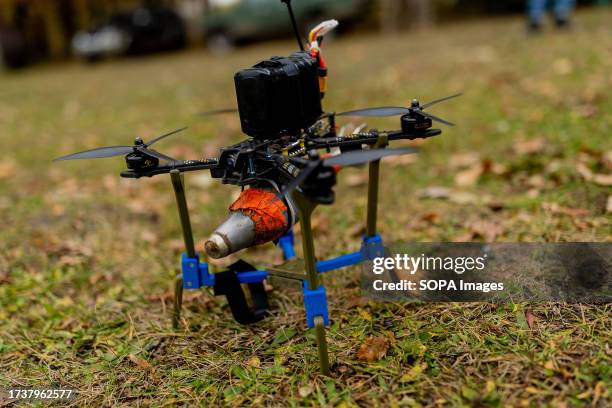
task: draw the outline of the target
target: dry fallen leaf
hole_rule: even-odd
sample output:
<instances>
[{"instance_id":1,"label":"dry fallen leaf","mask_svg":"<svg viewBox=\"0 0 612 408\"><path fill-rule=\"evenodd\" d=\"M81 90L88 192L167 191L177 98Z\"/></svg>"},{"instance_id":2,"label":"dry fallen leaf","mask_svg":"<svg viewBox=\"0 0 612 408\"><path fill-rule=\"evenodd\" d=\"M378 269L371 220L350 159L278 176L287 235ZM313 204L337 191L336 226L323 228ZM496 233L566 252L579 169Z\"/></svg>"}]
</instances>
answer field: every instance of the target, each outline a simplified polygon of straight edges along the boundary
<instances>
[{"instance_id":1,"label":"dry fallen leaf","mask_svg":"<svg viewBox=\"0 0 612 408\"><path fill-rule=\"evenodd\" d=\"M358 307L363 307L367 305L368 303L368 299L364 297L358 296L356 294L356 296L348 301L347 305L349 308Z\"/></svg>"},{"instance_id":2,"label":"dry fallen leaf","mask_svg":"<svg viewBox=\"0 0 612 408\"><path fill-rule=\"evenodd\" d=\"M345 181L346 184L350 187L355 187L362 186L366 184L368 180L368 175L362 172L363 173L352 173L346 176Z\"/></svg>"},{"instance_id":3,"label":"dry fallen leaf","mask_svg":"<svg viewBox=\"0 0 612 408\"><path fill-rule=\"evenodd\" d=\"M433 212L428 212L423 214L420 218L421 220L429 222L433 224L437 224L441 221L441 217L439 213L432 211Z\"/></svg>"},{"instance_id":4,"label":"dry fallen leaf","mask_svg":"<svg viewBox=\"0 0 612 408\"><path fill-rule=\"evenodd\" d=\"M157 242L158 238L157 234L150 230L146 229L141 231L140 236L141 240L145 242L152 243L152 244Z\"/></svg>"},{"instance_id":5,"label":"dry fallen leaf","mask_svg":"<svg viewBox=\"0 0 612 408\"><path fill-rule=\"evenodd\" d=\"M577 171L585 180L590 181L592 180L593 174L591 170L584 163L580 162L579 161L576 165L576 169Z\"/></svg>"},{"instance_id":6,"label":"dry fallen leaf","mask_svg":"<svg viewBox=\"0 0 612 408\"><path fill-rule=\"evenodd\" d=\"M360 347L357 353L357 357L359 360L371 362L380 360L385 356L388 350L389 346L389 339L385 337L379 336L368 336L365 341Z\"/></svg>"},{"instance_id":7,"label":"dry fallen leaf","mask_svg":"<svg viewBox=\"0 0 612 408\"><path fill-rule=\"evenodd\" d=\"M93 249L89 247L85 241L80 241L69 239L62 241L58 238L52 236L36 237L32 241L35 246L46 253L56 255L62 257L66 256L66 265L76 264L93 255ZM79 259L79 262L73 263L69 262L71 258Z\"/></svg>"},{"instance_id":8,"label":"dry fallen leaf","mask_svg":"<svg viewBox=\"0 0 612 408\"><path fill-rule=\"evenodd\" d=\"M364 224L360 223L356 223L348 230L348 234L352 237L358 237L363 236L363 235L366 231L366 227Z\"/></svg>"},{"instance_id":9,"label":"dry fallen leaf","mask_svg":"<svg viewBox=\"0 0 612 408\"><path fill-rule=\"evenodd\" d=\"M160 293L150 294L145 296L145 300L152 302L158 302L156 301L164 302L174 298L174 292L170 290L166 290L166 291Z\"/></svg>"},{"instance_id":10,"label":"dry fallen leaf","mask_svg":"<svg viewBox=\"0 0 612 408\"><path fill-rule=\"evenodd\" d=\"M475 185L482 174L483 174L484 170L482 163L478 163L473 165L469 168L465 170L459 172L455 175L454 180L456 185L465 187Z\"/></svg>"},{"instance_id":11,"label":"dry fallen leaf","mask_svg":"<svg viewBox=\"0 0 612 408\"><path fill-rule=\"evenodd\" d=\"M473 238L478 237L484 238L488 242L493 242L497 236L503 234L504 230L502 226L491 221L479 220L468 224L468 229L473 233Z\"/></svg>"},{"instance_id":12,"label":"dry fallen leaf","mask_svg":"<svg viewBox=\"0 0 612 408\"><path fill-rule=\"evenodd\" d=\"M496 162L491 165L491 167L490 171L494 174L499 175L503 175L507 173L508 172L508 168L505 164L499 163Z\"/></svg>"},{"instance_id":13,"label":"dry fallen leaf","mask_svg":"<svg viewBox=\"0 0 612 408\"><path fill-rule=\"evenodd\" d=\"M146 201L141 199L131 199L127 204L128 209L133 213L139 215L145 215L152 211L152 209L149 202Z\"/></svg>"},{"instance_id":14,"label":"dry fallen leaf","mask_svg":"<svg viewBox=\"0 0 612 408\"><path fill-rule=\"evenodd\" d=\"M543 175L539 174L535 174L531 176L526 180L526 184L530 187L538 189L540 189L544 188L546 184L546 180Z\"/></svg>"},{"instance_id":15,"label":"dry fallen leaf","mask_svg":"<svg viewBox=\"0 0 612 408\"><path fill-rule=\"evenodd\" d=\"M558 203L550 202L545 202L540 206L546 211L548 211L554 214L560 214L569 216L573 218L590 214L590 212L588 209L578 208L572 208L560 206Z\"/></svg>"},{"instance_id":16,"label":"dry fallen leaf","mask_svg":"<svg viewBox=\"0 0 612 408\"><path fill-rule=\"evenodd\" d=\"M0 159L0 179L7 179L11 177L15 174L16 168L16 163L14 159L9 157L4 157Z\"/></svg>"},{"instance_id":17,"label":"dry fallen leaf","mask_svg":"<svg viewBox=\"0 0 612 408\"><path fill-rule=\"evenodd\" d=\"M536 319L535 315L528 309L527 308L524 312L527 324L530 329L533 329L534 325L535 325Z\"/></svg>"},{"instance_id":18,"label":"dry fallen leaf","mask_svg":"<svg viewBox=\"0 0 612 408\"><path fill-rule=\"evenodd\" d=\"M610 195L607 200L606 211L608 213L612 213L612 195Z\"/></svg>"},{"instance_id":19,"label":"dry fallen leaf","mask_svg":"<svg viewBox=\"0 0 612 408\"><path fill-rule=\"evenodd\" d=\"M603 186L612 186L612 174L603 174L593 173L591 169L583 162L578 162L576 165L576 169L579 174L587 181Z\"/></svg>"},{"instance_id":20,"label":"dry fallen leaf","mask_svg":"<svg viewBox=\"0 0 612 408\"><path fill-rule=\"evenodd\" d=\"M593 174L592 182L599 185L604 186L612 186L612 174Z\"/></svg>"},{"instance_id":21,"label":"dry fallen leaf","mask_svg":"<svg viewBox=\"0 0 612 408\"><path fill-rule=\"evenodd\" d=\"M102 184L106 190L112 191L111 192L116 190L119 184L119 180L116 176L116 175L107 174L102 177Z\"/></svg>"},{"instance_id":22,"label":"dry fallen leaf","mask_svg":"<svg viewBox=\"0 0 612 408\"><path fill-rule=\"evenodd\" d=\"M576 106L572 109L572 113L579 117L584 118L591 118L597 115L599 111L597 107L598 106L596 106L592 104L583 104L581 105Z\"/></svg>"},{"instance_id":23,"label":"dry fallen leaf","mask_svg":"<svg viewBox=\"0 0 612 408\"><path fill-rule=\"evenodd\" d=\"M463 191L455 191L450 194L449 198L451 202L458 204L473 204L478 202L480 198L475 194Z\"/></svg>"},{"instance_id":24,"label":"dry fallen leaf","mask_svg":"<svg viewBox=\"0 0 612 408\"><path fill-rule=\"evenodd\" d=\"M456 154L451 157L448 162L450 168L455 169L470 167L480 162L480 158L479 154L472 152L466 153Z\"/></svg>"},{"instance_id":25,"label":"dry fallen leaf","mask_svg":"<svg viewBox=\"0 0 612 408\"><path fill-rule=\"evenodd\" d=\"M592 402L593 406L598 406L597 403L598 401L601 397L604 392L607 388L605 388L606 386L603 381L598 381L595 387L594 393L594 397Z\"/></svg>"},{"instance_id":26,"label":"dry fallen leaf","mask_svg":"<svg viewBox=\"0 0 612 408\"><path fill-rule=\"evenodd\" d=\"M545 140L542 138L535 138L533 139L519 139L514 143L513 148L515 153L523 155L528 154L532 154L540 152L544 149L545 144Z\"/></svg>"},{"instance_id":27,"label":"dry fallen leaf","mask_svg":"<svg viewBox=\"0 0 612 408\"><path fill-rule=\"evenodd\" d=\"M201 152L196 151L194 148L188 145L179 143L175 143L167 149L168 155L172 157L177 158L192 159L200 157Z\"/></svg>"},{"instance_id":28,"label":"dry fallen leaf","mask_svg":"<svg viewBox=\"0 0 612 408\"><path fill-rule=\"evenodd\" d=\"M206 189L212 185L213 184L213 180L211 176L207 173L198 173L200 174L193 175L189 178L189 182L190 184L202 189Z\"/></svg>"},{"instance_id":29,"label":"dry fallen leaf","mask_svg":"<svg viewBox=\"0 0 612 408\"><path fill-rule=\"evenodd\" d=\"M602 154L602 160L601 160L604 167L609 170L612 170L612 150L609 150Z\"/></svg>"},{"instance_id":30,"label":"dry fallen leaf","mask_svg":"<svg viewBox=\"0 0 612 408\"><path fill-rule=\"evenodd\" d=\"M391 156L384 159L385 166L396 167L411 164L418 160L418 155L414 154L409 154L405 155Z\"/></svg>"},{"instance_id":31,"label":"dry fallen leaf","mask_svg":"<svg viewBox=\"0 0 612 408\"><path fill-rule=\"evenodd\" d=\"M558 172L562 167L562 165L563 165L561 161L556 159L552 159L545 164L545 172L550 174Z\"/></svg>"},{"instance_id":32,"label":"dry fallen leaf","mask_svg":"<svg viewBox=\"0 0 612 408\"><path fill-rule=\"evenodd\" d=\"M330 221L328 216L324 214L318 214L313 217L312 222L312 230L318 232L325 233L329 231Z\"/></svg>"},{"instance_id":33,"label":"dry fallen leaf","mask_svg":"<svg viewBox=\"0 0 612 408\"><path fill-rule=\"evenodd\" d=\"M310 395L313 391L313 390L312 386L306 385L308 386L303 386L298 389L298 392L301 397L304 398Z\"/></svg>"},{"instance_id":34,"label":"dry fallen leaf","mask_svg":"<svg viewBox=\"0 0 612 408\"><path fill-rule=\"evenodd\" d=\"M131 362L137 366L143 369L153 372L154 370L153 366L147 361L137 356L133 355L129 355L128 357Z\"/></svg>"},{"instance_id":35,"label":"dry fallen leaf","mask_svg":"<svg viewBox=\"0 0 612 408\"><path fill-rule=\"evenodd\" d=\"M59 258L58 262L58 266L76 266L81 264L84 263L85 259L81 256L64 255Z\"/></svg>"},{"instance_id":36,"label":"dry fallen leaf","mask_svg":"<svg viewBox=\"0 0 612 408\"><path fill-rule=\"evenodd\" d=\"M450 189L445 187L439 186L430 186L423 189L418 192L418 196L421 198L427 198L444 199L448 198L450 193Z\"/></svg>"},{"instance_id":37,"label":"dry fallen leaf","mask_svg":"<svg viewBox=\"0 0 612 408\"><path fill-rule=\"evenodd\" d=\"M540 194L540 190L536 188L532 188L526 191L526 193L527 197L531 198L535 198L539 196Z\"/></svg>"}]
</instances>

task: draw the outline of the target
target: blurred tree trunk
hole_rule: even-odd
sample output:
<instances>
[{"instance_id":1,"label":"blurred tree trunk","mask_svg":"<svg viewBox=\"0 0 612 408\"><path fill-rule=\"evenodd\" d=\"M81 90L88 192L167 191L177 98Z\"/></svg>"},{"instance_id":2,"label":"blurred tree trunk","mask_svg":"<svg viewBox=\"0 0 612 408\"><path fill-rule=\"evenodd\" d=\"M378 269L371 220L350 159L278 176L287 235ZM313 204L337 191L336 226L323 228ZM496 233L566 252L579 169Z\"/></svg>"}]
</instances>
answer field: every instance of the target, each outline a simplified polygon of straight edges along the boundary
<instances>
[{"instance_id":1,"label":"blurred tree trunk","mask_svg":"<svg viewBox=\"0 0 612 408\"><path fill-rule=\"evenodd\" d=\"M49 54L52 58L57 58L65 56L66 44L66 37L62 25L62 20L58 9L59 4L55 2L40 2L40 8L41 16L40 20L45 26L45 34L48 46Z\"/></svg>"},{"instance_id":2,"label":"blurred tree trunk","mask_svg":"<svg viewBox=\"0 0 612 408\"><path fill-rule=\"evenodd\" d=\"M75 12L76 26L80 29L88 28L91 24L91 14L87 0L74 0L74 8Z\"/></svg>"},{"instance_id":3,"label":"blurred tree trunk","mask_svg":"<svg viewBox=\"0 0 612 408\"><path fill-rule=\"evenodd\" d=\"M411 13L413 17L409 20L413 23L410 25L417 29L421 29L429 27L433 24L434 20L434 9L433 0L407 0L408 9Z\"/></svg>"},{"instance_id":4,"label":"blurred tree trunk","mask_svg":"<svg viewBox=\"0 0 612 408\"><path fill-rule=\"evenodd\" d=\"M380 29L384 33L394 33L406 28L415 29L419 29L426 28L432 25L435 19L435 5L433 0L379 0Z\"/></svg>"},{"instance_id":5,"label":"blurred tree trunk","mask_svg":"<svg viewBox=\"0 0 612 408\"><path fill-rule=\"evenodd\" d=\"M400 30L401 26L399 17L401 8L401 4L400 3L404 0L380 0L379 8L380 22L380 28L383 33L394 33Z\"/></svg>"}]
</instances>

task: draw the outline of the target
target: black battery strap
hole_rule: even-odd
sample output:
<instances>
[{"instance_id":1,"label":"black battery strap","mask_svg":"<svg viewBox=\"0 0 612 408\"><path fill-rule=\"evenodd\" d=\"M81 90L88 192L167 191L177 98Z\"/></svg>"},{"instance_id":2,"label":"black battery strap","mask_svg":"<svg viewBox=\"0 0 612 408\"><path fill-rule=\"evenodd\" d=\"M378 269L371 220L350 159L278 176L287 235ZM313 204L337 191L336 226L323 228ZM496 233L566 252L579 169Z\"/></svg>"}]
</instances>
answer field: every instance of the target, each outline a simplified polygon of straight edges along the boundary
<instances>
[{"instance_id":1,"label":"black battery strap","mask_svg":"<svg viewBox=\"0 0 612 408\"><path fill-rule=\"evenodd\" d=\"M256 269L245 261L240 260L229 266L227 271L215 273L214 294L226 296L233 316L236 321L242 324L251 324L259 321L264 318L268 310L268 306L267 295L264 288L263 282L247 283L252 303L251 307L247 301L243 288L236 273L253 271Z\"/></svg>"}]
</instances>

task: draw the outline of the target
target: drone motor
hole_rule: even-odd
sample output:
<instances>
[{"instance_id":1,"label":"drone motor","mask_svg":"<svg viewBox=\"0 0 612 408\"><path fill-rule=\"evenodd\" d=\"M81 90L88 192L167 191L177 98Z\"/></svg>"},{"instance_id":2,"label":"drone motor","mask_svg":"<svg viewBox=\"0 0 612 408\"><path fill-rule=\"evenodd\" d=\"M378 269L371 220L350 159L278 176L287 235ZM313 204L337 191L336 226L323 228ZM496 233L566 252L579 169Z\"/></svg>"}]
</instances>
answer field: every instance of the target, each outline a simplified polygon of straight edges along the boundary
<instances>
[{"instance_id":1,"label":"drone motor","mask_svg":"<svg viewBox=\"0 0 612 408\"><path fill-rule=\"evenodd\" d=\"M427 130L431 128L433 124L432 119L422 116L417 116L410 114L406 114L401 117L401 128L403 132L411 134L418 134Z\"/></svg>"}]
</instances>

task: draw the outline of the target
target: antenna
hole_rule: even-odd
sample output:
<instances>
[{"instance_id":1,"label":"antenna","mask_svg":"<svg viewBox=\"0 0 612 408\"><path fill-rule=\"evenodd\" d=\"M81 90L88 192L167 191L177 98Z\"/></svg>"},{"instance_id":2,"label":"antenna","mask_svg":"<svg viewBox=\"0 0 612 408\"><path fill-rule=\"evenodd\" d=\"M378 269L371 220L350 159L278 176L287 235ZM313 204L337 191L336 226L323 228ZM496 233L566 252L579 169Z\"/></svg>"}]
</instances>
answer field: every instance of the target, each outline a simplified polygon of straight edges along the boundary
<instances>
[{"instance_id":1,"label":"antenna","mask_svg":"<svg viewBox=\"0 0 612 408\"><path fill-rule=\"evenodd\" d=\"M304 48L302 40L300 35L299 32L294 14L292 8L291 4L291 0L281 0L281 2L285 3L287 6L291 21L295 35L299 45L301 51L304 51Z\"/></svg>"}]
</instances>

